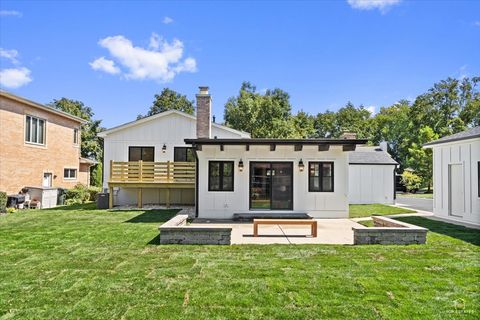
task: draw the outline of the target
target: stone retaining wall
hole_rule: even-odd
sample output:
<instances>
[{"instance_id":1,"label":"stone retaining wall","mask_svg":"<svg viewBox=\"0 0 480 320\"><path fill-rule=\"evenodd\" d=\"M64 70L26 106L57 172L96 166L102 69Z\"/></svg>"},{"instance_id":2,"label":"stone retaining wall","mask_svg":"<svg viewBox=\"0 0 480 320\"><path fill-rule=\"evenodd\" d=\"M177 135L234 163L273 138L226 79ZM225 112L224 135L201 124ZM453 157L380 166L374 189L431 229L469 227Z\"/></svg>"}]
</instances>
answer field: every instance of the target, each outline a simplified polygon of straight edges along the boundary
<instances>
[{"instance_id":1,"label":"stone retaining wall","mask_svg":"<svg viewBox=\"0 0 480 320\"><path fill-rule=\"evenodd\" d=\"M362 226L352 228L354 235L354 244L395 244L399 245L416 244L425 244L426 241L427 229L399 221L384 217L373 216L372 218L376 227L368 227Z\"/></svg>"},{"instance_id":2,"label":"stone retaining wall","mask_svg":"<svg viewBox=\"0 0 480 320\"><path fill-rule=\"evenodd\" d=\"M177 215L159 227L160 235L160 244L189 244L224 245L231 245L231 234L232 228L225 227L205 226L188 226L187 221L188 215Z\"/></svg>"}]
</instances>

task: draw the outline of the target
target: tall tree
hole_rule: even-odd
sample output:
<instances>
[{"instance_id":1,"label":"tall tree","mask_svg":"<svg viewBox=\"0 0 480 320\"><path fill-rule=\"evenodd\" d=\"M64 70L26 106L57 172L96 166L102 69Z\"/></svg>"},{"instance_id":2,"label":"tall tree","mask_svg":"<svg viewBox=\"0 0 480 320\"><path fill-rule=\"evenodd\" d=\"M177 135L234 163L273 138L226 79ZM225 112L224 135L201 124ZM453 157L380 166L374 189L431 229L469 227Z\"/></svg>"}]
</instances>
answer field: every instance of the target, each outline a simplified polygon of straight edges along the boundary
<instances>
[{"instance_id":1,"label":"tall tree","mask_svg":"<svg viewBox=\"0 0 480 320\"><path fill-rule=\"evenodd\" d=\"M146 116L151 116L163 112L170 110L177 110L193 115L195 110L193 101L188 100L187 96L179 93L175 91L168 88L164 88L160 94L155 94L155 99ZM144 116L138 114L137 119L143 118Z\"/></svg>"},{"instance_id":2,"label":"tall tree","mask_svg":"<svg viewBox=\"0 0 480 320\"><path fill-rule=\"evenodd\" d=\"M433 166L432 153L432 149L428 148L422 148L423 144L438 139L439 136L428 126L424 126L419 130L416 141L412 143L408 149L409 154L407 160L407 165L415 170L415 173L421 177L423 182L424 186L427 186L427 192L431 192L430 191L432 184Z\"/></svg>"},{"instance_id":3,"label":"tall tree","mask_svg":"<svg viewBox=\"0 0 480 320\"><path fill-rule=\"evenodd\" d=\"M248 82L244 82L241 87L238 96L229 98L225 106L224 116L226 125L236 129L250 132L252 137L257 138L286 138L295 137L297 134L294 127L291 112L291 106L288 93L280 89L268 90L263 94L256 92L256 87Z\"/></svg>"},{"instance_id":4,"label":"tall tree","mask_svg":"<svg viewBox=\"0 0 480 320\"><path fill-rule=\"evenodd\" d=\"M87 121L81 128L81 156L87 158L94 159L99 162L95 167L91 173L91 178L92 184L99 186L101 185L101 176L102 168L101 168L103 157L103 141L96 135L104 129L101 126L101 120L93 120L94 112L90 107L85 106L83 102L66 98L62 98L57 100L53 100L49 105L50 106L81 118Z\"/></svg>"}]
</instances>

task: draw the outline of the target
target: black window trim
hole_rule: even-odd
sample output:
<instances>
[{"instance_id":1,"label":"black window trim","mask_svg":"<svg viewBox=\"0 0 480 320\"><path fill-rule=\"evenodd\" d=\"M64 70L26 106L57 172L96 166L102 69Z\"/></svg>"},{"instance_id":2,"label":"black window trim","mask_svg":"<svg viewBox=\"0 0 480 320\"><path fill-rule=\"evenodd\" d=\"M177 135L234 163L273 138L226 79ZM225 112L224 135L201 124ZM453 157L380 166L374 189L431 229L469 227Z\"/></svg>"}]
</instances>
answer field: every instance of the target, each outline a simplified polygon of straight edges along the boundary
<instances>
[{"instance_id":1,"label":"black window trim","mask_svg":"<svg viewBox=\"0 0 480 320\"><path fill-rule=\"evenodd\" d=\"M308 182L307 180L308 186L308 192L316 192L327 193L331 193L335 192L334 175L334 161L309 161L308 164ZM330 191L323 191L323 168L319 171L320 175L319 177L320 181L319 185L321 190L312 190L310 182L311 175L310 174L311 170L310 169L310 165L312 164L331 164L332 167L331 172L331 176L332 190Z\"/></svg>"},{"instance_id":2,"label":"black window trim","mask_svg":"<svg viewBox=\"0 0 480 320\"><path fill-rule=\"evenodd\" d=\"M131 149L134 148L142 148L140 149L147 148L152 148L153 150L153 163L155 160L155 147L153 146L129 146L128 155L128 160L130 163L130 159ZM143 153L141 149L140 155L142 156ZM144 160L142 159L141 159L142 161Z\"/></svg>"},{"instance_id":3,"label":"black window trim","mask_svg":"<svg viewBox=\"0 0 480 320\"><path fill-rule=\"evenodd\" d=\"M212 161L208 161L208 191L211 192L232 192L234 191L235 171L235 165L234 161L220 160L210 160ZM212 189L210 179L211 181L211 163L216 163L223 164L219 166L219 185L220 189ZM227 163L230 163L232 166L232 183L231 188L227 189L223 189L223 180L224 176L223 173L224 169L224 165L222 165Z\"/></svg>"},{"instance_id":4,"label":"black window trim","mask_svg":"<svg viewBox=\"0 0 480 320\"><path fill-rule=\"evenodd\" d=\"M76 180L77 178L78 172L77 168L64 168L64 179L69 180ZM74 172L74 176L73 177L69 174L72 172ZM67 172L69 173L67 177L65 174Z\"/></svg>"},{"instance_id":5,"label":"black window trim","mask_svg":"<svg viewBox=\"0 0 480 320\"><path fill-rule=\"evenodd\" d=\"M185 150L185 161L177 161L180 162L195 162L195 157L193 151L193 147L185 146L174 146L174 151L173 155L174 157L174 161L177 162L176 158L175 160L176 150ZM188 150L191 150L193 159L193 161L188 161L187 158L188 158L187 155Z\"/></svg>"}]
</instances>

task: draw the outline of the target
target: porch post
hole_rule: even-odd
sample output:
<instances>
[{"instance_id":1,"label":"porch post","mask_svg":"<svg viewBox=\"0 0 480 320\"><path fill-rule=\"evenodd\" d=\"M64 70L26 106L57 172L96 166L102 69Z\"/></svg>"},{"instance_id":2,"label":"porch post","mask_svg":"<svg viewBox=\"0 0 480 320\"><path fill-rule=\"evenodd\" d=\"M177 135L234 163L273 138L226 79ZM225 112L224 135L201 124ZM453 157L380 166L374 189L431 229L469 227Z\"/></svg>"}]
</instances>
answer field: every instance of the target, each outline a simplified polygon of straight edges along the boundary
<instances>
[{"instance_id":1,"label":"porch post","mask_svg":"<svg viewBox=\"0 0 480 320\"><path fill-rule=\"evenodd\" d=\"M109 186L109 209L113 208L113 187Z\"/></svg>"},{"instance_id":2,"label":"porch post","mask_svg":"<svg viewBox=\"0 0 480 320\"><path fill-rule=\"evenodd\" d=\"M138 208L142 208L143 204L142 193L142 188L138 188L137 193L137 204Z\"/></svg>"},{"instance_id":3,"label":"porch post","mask_svg":"<svg viewBox=\"0 0 480 320\"><path fill-rule=\"evenodd\" d=\"M166 207L169 208L170 208L170 188L167 187L166 192Z\"/></svg>"}]
</instances>

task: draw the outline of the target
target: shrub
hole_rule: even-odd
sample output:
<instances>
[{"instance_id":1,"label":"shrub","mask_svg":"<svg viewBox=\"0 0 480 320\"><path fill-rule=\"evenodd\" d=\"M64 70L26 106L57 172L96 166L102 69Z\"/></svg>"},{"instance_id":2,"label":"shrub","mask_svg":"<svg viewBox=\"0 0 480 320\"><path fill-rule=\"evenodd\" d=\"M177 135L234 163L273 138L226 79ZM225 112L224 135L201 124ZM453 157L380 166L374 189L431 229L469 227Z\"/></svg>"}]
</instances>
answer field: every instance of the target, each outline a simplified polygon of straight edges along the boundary
<instances>
[{"instance_id":1,"label":"shrub","mask_svg":"<svg viewBox=\"0 0 480 320\"><path fill-rule=\"evenodd\" d=\"M10 208L6 208L6 211L8 214L16 212L16 209L13 207L8 207Z\"/></svg>"},{"instance_id":2,"label":"shrub","mask_svg":"<svg viewBox=\"0 0 480 320\"><path fill-rule=\"evenodd\" d=\"M0 192L0 213L2 213L6 212L7 196L6 192Z\"/></svg>"},{"instance_id":3,"label":"shrub","mask_svg":"<svg viewBox=\"0 0 480 320\"><path fill-rule=\"evenodd\" d=\"M100 187L93 186L89 186L87 192L88 190L89 196L89 201L96 201L97 195L98 193L102 191L102 188Z\"/></svg>"},{"instance_id":4,"label":"shrub","mask_svg":"<svg viewBox=\"0 0 480 320\"><path fill-rule=\"evenodd\" d=\"M420 187L422 183L422 181L421 177L410 171L404 171L402 174L402 182L405 186L408 192L412 192L410 191L416 192Z\"/></svg>"},{"instance_id":5,"label":"shrub","mask_svg":"<svg viewBox=\"0 0 480 320\"><path fill-rule=\"evenodd\" d=\"M81 184L77 184L74 188L67 190L66 195L66 200L65 202L67 205L72 204L79 204L87 202L90 198L90 194L87 187L85 185Z\"/></svg>"}]
</instances>

